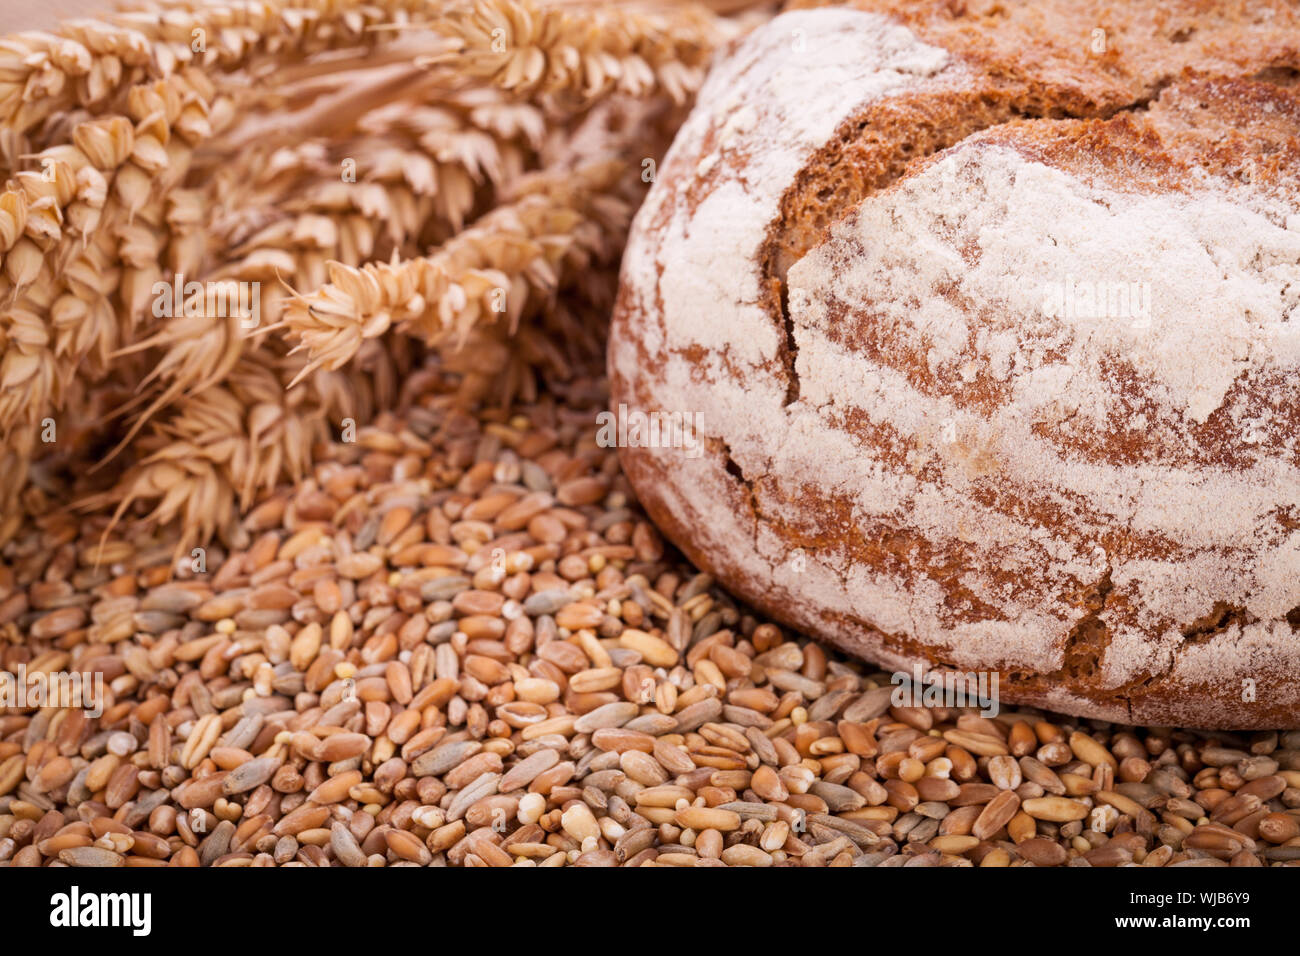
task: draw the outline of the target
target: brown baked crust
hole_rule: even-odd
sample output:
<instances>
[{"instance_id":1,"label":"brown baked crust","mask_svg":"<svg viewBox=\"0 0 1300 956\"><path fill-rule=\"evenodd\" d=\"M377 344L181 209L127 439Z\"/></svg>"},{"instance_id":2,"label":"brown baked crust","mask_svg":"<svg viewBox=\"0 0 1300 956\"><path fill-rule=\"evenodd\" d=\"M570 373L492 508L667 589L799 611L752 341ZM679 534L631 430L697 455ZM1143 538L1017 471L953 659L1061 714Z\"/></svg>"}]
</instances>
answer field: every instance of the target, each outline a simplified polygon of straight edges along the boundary
<instances>
[{"instance_id":1,"label":"brown baked crust","mask_svg":"<svg viewBox=\"0 0 1300 956\"><path fill-rule=\"evenodd\" d=\"M672 258L692 229L727 235L724 218L705 210L727 186L776 168L736 127L737 106L702 102L660 171L659 182L633 228L611 339L609 365L615 405L667 410L693 400L705 414L706 455L694 462L669 449L624 448L621 455L628 477L652 517L692 560L767 613L887 666L999 670L1003 699L1132 723L1233 727L1295 726L1300 720L1300 558L1289 549L1300 539L1300 377L1287 361L1261 362L1228 384L1215 407L1186 419L1170 414L1168 383L1119 359L1097 364L1093 386L1104 391L1108 412L1088 425L1049 415L1026 433L1070 465L1125 473L1148 466L1166 470L1175 500L1187 475L1212 474L1255 494L1260 442L1271 451L1279 486L1249 522L1181 540L1159 524L1141 528L1095 512L1106 491L1083 495L1067 483L1030 494L1018 482L993 426L1016 401L1006 380L978 371L958 380L913 347L888 305L839 294L831 281L808 284L817 308L793 318L786 298L792 266L821 278L854 261L862 200L907 212L907 187L948 167L995 162L1057 173L1117 204L1153 197L1226 197L1268 221L1296 213L1300 163L1300 100L1294 91L1300 29L1295 8L1282 3L1002 3L975 17L946 2L870 2L855 5L906 22L918 48L889 33L909 80L850 107L831 135L806 148L772 200L771 219L742 267L754 270L755 304L774 334L757 346L674 332L690 265ZM846 448L872 467L1014 522L1046 540L1012 548L996 533L923 524L912 509L865 515L856 486L815 473L820 440L828 470L842 476ZM975 421L936 452L932 434L902 429L868 403L830 396L807 368L828 369L843 354L897 376L914 399L947 402ZM945 288L940 293L981 331L986 306ZM773 557L797 551L817 568L813 574L787 575ZM741 422L733 392L743 383L763 413ZM1223 588L1210 582L1206 554L1222 550ZM1106 54L1093 56L1086 44L1097 24L1107 31ZM801 473L780 448L810 442ZM827 34L838 44L857 21L837 19ZM1151 598L1152 587L1189 592L1184 602ZM943 66L926 65L925 50L946 50ZM1243 409L1266 422L1242 434ZM755 434L764 413L778 438ZM1258 700L1241 699L1245 680L1254 681ZM735 320L739 339L763 331ZM977 243L962 252L975 265L984 253ZM1006 627L992 636L978 629L989 621ZM931 609L911 619L910 599ZM1105 556L1090 567L1089 547Z\"/></svg>"}]
</instances>

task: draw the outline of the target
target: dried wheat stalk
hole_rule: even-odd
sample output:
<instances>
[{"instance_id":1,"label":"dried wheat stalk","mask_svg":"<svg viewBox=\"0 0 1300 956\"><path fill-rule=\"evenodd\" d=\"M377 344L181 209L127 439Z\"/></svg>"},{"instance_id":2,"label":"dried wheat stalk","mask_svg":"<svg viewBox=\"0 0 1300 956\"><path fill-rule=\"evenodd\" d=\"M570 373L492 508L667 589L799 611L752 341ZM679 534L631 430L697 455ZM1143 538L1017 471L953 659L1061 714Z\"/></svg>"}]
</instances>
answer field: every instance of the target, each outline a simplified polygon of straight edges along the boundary
<instances>
[{"instance_id":1,"label":"dried wheat stalk","mask_svg":"<svg viewBox=\"0 0 1300 956\"><path fill-rule=\"evenodd\" d=\"M363 420L397 395L400 376L411 371L411 339L441 355L442 369L460 376L465 401L535 394L538 373L564 374L575 353L597 355L627 221L644 190L642 163L661 155L714 47L736 27L698 5L538 4L530 0L432 4L419 0L266 0L212 3L164 1L0 42L0 345L0 545L30 518L79 496L82 507L174 526L182 544L209 537L276 484L304 475L314 444L335 435L343 418ZM155 284L178 274L200 282L257 282L262 290L262 325L250 330L229 315L154 315ZM61 428L57 442L41 439L52 420Z\"/></svg>"},{"instance_id":2,"label":"dried wheat stalk","mask_svg":"<svg viewBox=\"0 0 1300 956\"><path fill-rule=\"evenodd\" d=\"M477 0L470 6L460 7L432 24L433 29L455 40L453 51L421 60L432 67L453 60L457 69L522 95L542 93L559 94L586 102L616 91L643 97L658 87L677 102L684 102L698 87L705 65L718 37L718 21L701 8L670 8L666 14L649 6L572 9L540 5L530 0Z\"/></svg>"},{"instance_id":3,"label":"dried wheat stalk","mask_svg":"<svg viewBox=\"0 0 1300 956\"><path fill-rule=\"evenodd\" d=\"M263 0L256 2L207 3L166 0L127 13L68 21L53 33L26 32L0 41L0 123L23 133L58 113L79 107L92 110L111 100L126 84L167 76L186 64L228 72L248 64L260 56L286 62L333 48L378 42L374 27L418 21L434 9L424 0Z\"/></svg>"}]
</instances>

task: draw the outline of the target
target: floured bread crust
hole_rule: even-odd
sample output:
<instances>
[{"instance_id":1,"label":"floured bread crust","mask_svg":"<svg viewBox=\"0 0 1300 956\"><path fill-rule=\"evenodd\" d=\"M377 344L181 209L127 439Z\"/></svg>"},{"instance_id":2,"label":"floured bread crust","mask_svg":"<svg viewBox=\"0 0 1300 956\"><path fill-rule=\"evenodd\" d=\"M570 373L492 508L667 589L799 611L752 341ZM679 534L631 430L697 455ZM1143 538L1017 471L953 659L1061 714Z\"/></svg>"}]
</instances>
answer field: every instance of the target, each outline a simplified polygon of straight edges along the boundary
<instances>
[{"instance_id":1,"label":"floured bread crust","mask_svg":"<svg viewBox=\"0 0 1300 956\"><path fill-rule=\"evenodd\" d=\"M1124 722L1237 728L1300 726L1300 86L1300 18L1290 4L1161 2L1101 3L992 3L996 26L949 3L908 1L788 12L758 30L716 65L637 219L627 248L608 359L615 401L643 411L698 412L706 453L694 458L674 448L624 448L623 466L649 513L690 558L767 613L889 667L1000 671L1002 699ZM1107 31L1104 53L1091 46L1095 23Z\"/></svg>"}]
</instances>

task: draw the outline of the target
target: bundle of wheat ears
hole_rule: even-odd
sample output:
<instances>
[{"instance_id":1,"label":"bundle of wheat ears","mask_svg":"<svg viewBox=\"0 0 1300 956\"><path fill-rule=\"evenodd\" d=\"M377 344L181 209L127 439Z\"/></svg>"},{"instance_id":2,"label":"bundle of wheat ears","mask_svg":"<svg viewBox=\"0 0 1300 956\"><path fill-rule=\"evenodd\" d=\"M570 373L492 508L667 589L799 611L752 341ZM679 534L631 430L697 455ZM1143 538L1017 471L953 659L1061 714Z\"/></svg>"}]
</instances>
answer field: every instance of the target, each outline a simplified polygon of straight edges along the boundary
<instances>
[{"instance_id":1,"label":"bundle of wheat ears","mask_svg":"<svg viewBox=\"0 0 1300 956\"><path fill-rule=\"evenodd\" d=\"M61 507L174 529L178 553L217 534L271 488L309 472L314 448L393 402L404 374L426 361L460 374L464 402L530 397L541 377L564 376L599 352L626 228L716 46L741 28L732 5L569 3L503 0L443 4L434 0L162 0L116 13L0 40L0 265L0 546L38 516Z\"/></svg>"}]
</instances>

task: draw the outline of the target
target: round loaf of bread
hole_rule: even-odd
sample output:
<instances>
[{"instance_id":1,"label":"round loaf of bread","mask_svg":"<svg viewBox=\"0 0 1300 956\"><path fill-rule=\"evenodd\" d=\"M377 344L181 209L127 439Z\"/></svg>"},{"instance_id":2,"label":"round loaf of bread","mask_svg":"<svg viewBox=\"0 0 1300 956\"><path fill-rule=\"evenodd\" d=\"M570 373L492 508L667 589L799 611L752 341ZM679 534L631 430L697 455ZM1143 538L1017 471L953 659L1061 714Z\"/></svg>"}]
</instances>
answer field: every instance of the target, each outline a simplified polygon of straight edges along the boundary
<instances>
[{"instance_id":1,"label":"round loaf of bread","mask_svg":"<svg viewBox=\"0 0 1300 956\"><path fill-rule=\"evenodd\" d=\"M626 252L607 361L616 415L681 415L686 441L635 428L620 436L626 474L653 519L694 562L767 614L890 669L997 673L1001 700L1124 723L1233 728L1300 726L1300 9L1287 0L1079 2L1075 0L863 0L854 6L788 11L738 41L720 57L637 216Z\"/></svg>"}]
</instances>

